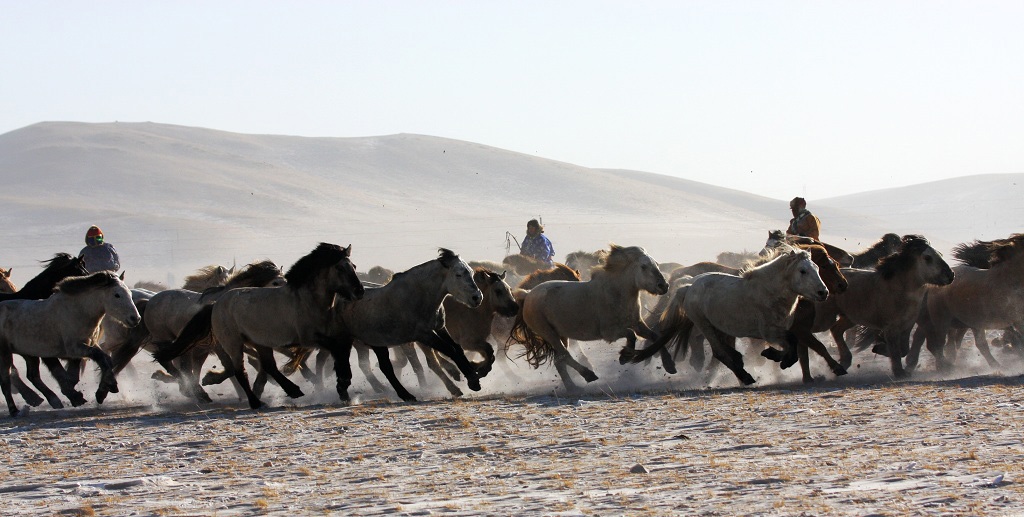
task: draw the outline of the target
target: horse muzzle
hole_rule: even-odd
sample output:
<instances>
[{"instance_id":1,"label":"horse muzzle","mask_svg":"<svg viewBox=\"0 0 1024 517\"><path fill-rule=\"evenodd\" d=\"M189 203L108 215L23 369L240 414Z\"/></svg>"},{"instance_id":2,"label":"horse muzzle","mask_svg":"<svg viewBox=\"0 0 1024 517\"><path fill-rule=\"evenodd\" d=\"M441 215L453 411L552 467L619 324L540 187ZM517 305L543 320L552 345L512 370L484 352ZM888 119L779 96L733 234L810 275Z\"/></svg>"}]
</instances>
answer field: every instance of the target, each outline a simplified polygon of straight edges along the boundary
<instances>
[{"instance_id":1,"label":"horse muzzle","mask_svg":"<svg viewBox=\"0 0 1024 517\"><path fill-rule=\"evenodd\" d=\"M819 302L824 302L828 298L829 292L827 288L816 291L814 301Z\"/></svg>"}]
</instances>

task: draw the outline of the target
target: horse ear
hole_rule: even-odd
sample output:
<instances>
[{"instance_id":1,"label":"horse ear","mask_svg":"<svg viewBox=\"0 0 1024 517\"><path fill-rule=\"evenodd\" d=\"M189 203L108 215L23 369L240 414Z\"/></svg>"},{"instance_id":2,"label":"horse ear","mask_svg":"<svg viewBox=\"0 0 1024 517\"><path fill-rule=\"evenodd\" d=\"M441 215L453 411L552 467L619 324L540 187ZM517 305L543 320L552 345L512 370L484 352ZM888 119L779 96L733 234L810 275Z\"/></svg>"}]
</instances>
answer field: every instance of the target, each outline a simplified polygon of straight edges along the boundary
<instances>
[{"instance_id":1,"label":"horse ear","mask_svg":"<svg viewBox=\"0 0 1024 517\"><path fill-rule=\"evenodd\" d=\"M504 269L500 276L498 277L502 280L505 280L507 273L506 269L505 271Z\"/></svg>"},{"instance_id":2,"label":"horse ear","mask_svg":"<svg viewBox=\"0 0 1024 517\"><path fill-rule=\"evenodd\" d=\"M122 271L120 275L119 274L119 279L122 281L124 281L125 275L125 271Z\"/></svg>"},{"instance_id":3,"label":"horse ear","mask_svg":"<svg viewBox=\"0 0 1024 517\"><path fill-rule=\"evenodd\" d=\"M352 247L351 243L347 246L349 247L344 248L344 253L346 257L350 257L351 251L351 247Z\"/></svg>"}]
</instances>

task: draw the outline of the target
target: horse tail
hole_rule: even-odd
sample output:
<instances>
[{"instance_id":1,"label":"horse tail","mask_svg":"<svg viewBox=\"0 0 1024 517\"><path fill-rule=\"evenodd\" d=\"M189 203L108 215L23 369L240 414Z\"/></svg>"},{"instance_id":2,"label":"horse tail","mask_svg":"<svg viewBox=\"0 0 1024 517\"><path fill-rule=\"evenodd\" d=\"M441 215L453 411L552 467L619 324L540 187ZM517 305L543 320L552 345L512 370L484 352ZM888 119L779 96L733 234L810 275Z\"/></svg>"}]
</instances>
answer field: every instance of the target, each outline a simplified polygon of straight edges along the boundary
<instances>
[{"instance_id":1,"label":"horse tail","mask_svg":"<svg viewBox=\"0 0 1024 517\"><path fill-rule=\"evenodd\" d=\"M506 356L510 346L514 344L523 344L526 350L520 357L524 357L528 363L535 369L553 357L553 351L551 347L542 337L538 335L526 324L523 316L525 295L530 291L517 290L515 297L519 307L509 336L506 342Z\"/></svg>"},{"instance_id":2,"label":"horse tail","mask_svg":"<svg viewBox=\"0 0 1024 517\"><path fill-rule=\"evenodd\" d=\"M678 343L676 355L685 355L688 349L689 339L693 326L692 321L686 316L683 304L689 286L683 286L676 293L660 318L658 324L659 336L654 340L649 342L647 347L641 350L631 350L625 348L619 353L634 364L647 360L671 344Z\"/></svg>"},{"instance_id":3,"label":"horse tail","mask_svg":"<svg viewBox=\"0 0 1024 517\"><path fill-rule=\"evenodd\" d=\"M157 361L162 363L178 357L192 349L198 343L211 334L212 328L212 315L215 304L205 306L191 319L173 342L160 346L154 357Z\"/></svg>"}]
</instances>

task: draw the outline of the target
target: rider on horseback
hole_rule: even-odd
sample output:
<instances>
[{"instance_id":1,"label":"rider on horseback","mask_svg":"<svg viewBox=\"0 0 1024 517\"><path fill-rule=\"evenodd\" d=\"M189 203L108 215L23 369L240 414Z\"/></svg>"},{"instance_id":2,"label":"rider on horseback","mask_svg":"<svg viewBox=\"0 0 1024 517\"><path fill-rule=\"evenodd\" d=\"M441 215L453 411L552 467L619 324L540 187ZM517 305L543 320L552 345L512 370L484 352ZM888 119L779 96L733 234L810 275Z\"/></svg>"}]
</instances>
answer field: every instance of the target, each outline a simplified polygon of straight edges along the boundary
<instances>
[{"instance_id":1,"label":"rider on horseback","mask_svg":"<svg viewBox=\"0 0 1024 517\"><path fill-rule=\"evenodd\" d=\"M819 241L820 227L820 220L806 209L806 200L801 197L796 197L790 202L790 206L793 216L786 231L786 235L796 235L810 237Z\"/></svg>"}]
</instances>

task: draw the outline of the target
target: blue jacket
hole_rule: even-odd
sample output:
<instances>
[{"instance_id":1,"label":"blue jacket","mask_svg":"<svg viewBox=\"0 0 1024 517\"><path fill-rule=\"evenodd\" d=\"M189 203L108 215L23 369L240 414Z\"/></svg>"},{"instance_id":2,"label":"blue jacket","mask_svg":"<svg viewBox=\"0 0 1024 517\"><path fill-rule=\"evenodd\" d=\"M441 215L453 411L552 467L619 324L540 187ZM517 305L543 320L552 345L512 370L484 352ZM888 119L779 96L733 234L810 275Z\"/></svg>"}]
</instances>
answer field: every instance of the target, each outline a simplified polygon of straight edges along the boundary
<instances>
[{"instance_id":1,"label":"blue jacket","mask_svg":"<svg viewBox=\"0 0 1024 517\"><path fill-rule=\"evenodd\" d=\"M553 257L555 253L551 242L544 234L540 233L534 237L526 236L521 245L521 254L526 255L544 262L549 266L553 266Z\"/></svg>"},{"instance_id":2,"label":"blue jacket","mask_svg":"<svg viewBox=\"0 0 1024 517\"><path fill-rule=\"evenodd\" d=\"M100 271L106 271L117 272L120 268L119 257L114 247L107 242L97 246L87 246L82 249L79 256L83 259L86 270L90 273L94 273Z\"/></svg>"}]
</instances>

